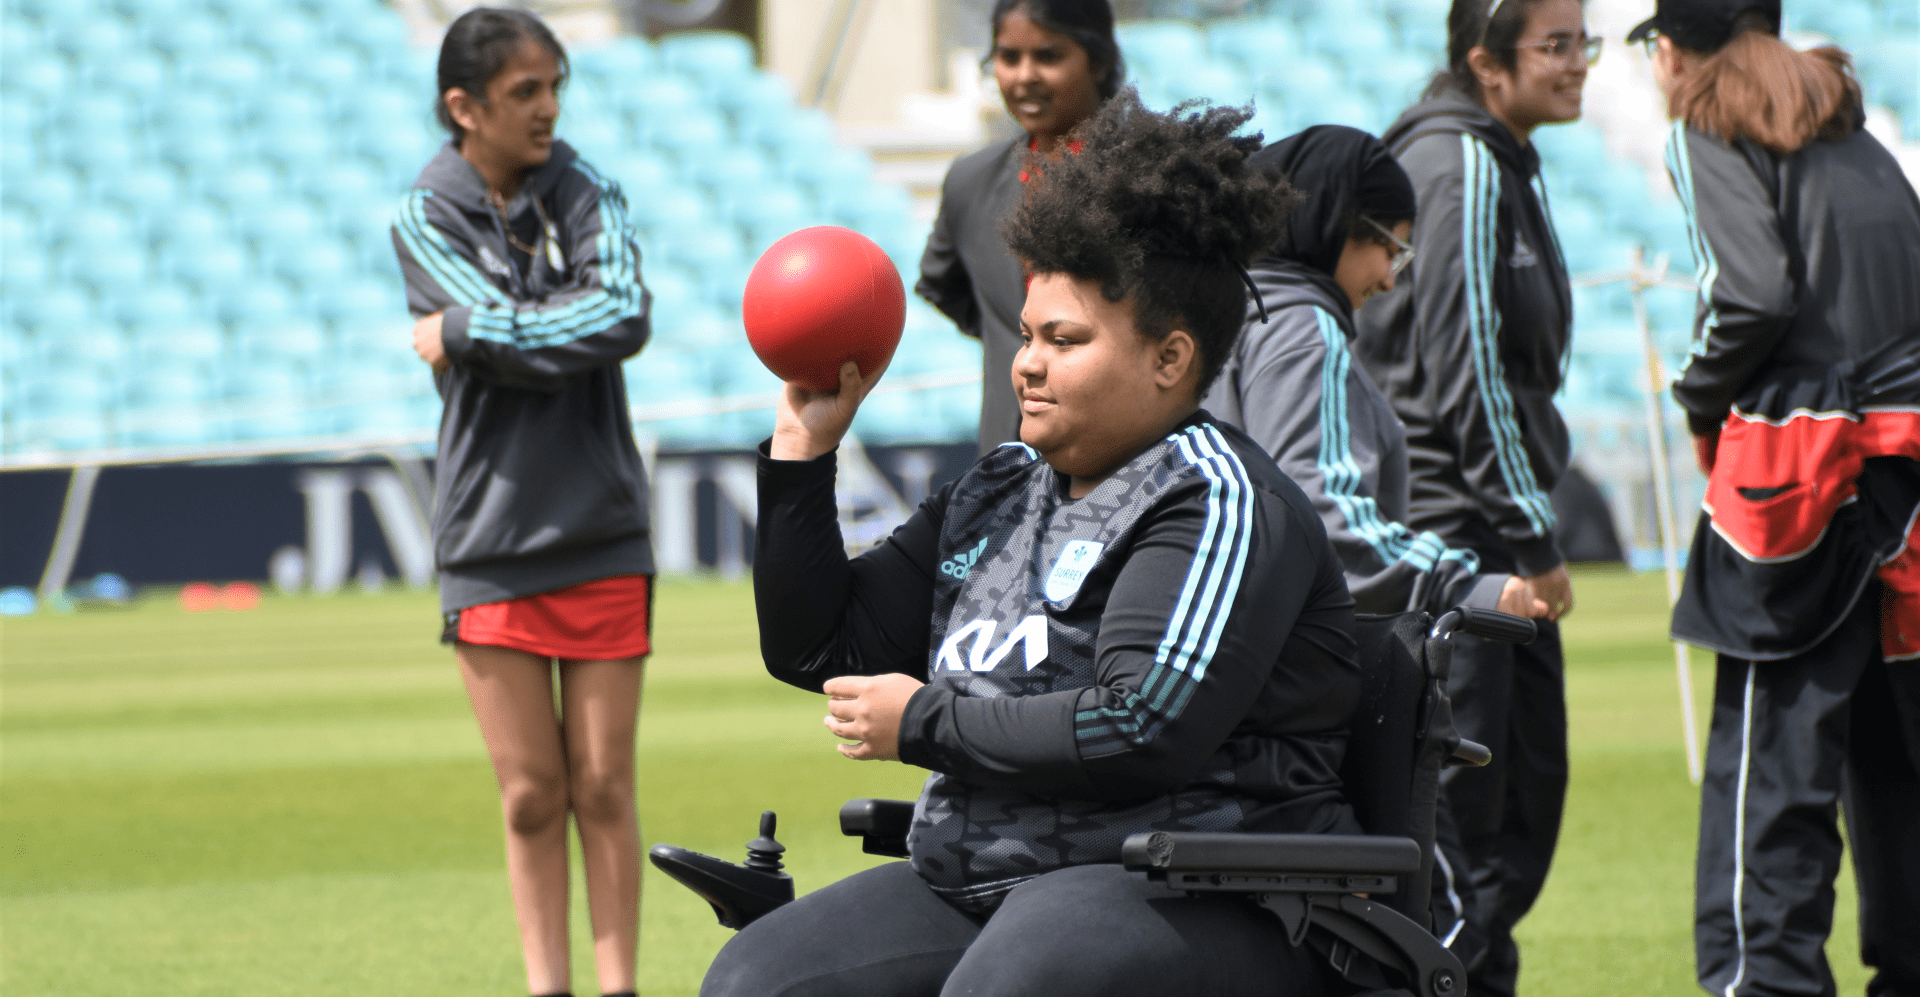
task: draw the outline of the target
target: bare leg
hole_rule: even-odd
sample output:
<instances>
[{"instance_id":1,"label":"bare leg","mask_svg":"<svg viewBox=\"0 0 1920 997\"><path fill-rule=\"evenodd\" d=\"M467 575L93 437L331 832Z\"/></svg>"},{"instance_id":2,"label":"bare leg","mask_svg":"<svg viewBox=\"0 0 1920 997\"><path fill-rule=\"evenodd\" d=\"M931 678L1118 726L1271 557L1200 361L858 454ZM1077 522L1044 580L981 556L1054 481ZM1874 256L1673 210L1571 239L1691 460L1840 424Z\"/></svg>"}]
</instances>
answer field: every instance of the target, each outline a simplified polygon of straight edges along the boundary
<instances>
[{"instance_id":1,"label":"bare leg","mask_svg":"<svg viewBox=\"0 0 1920 997\"><path fill-rule=\"evenodd\" d=\"M644 658L596 661L562 660L560 668L563 729L569 766L569 792L582 849L598 976L602 993L635 990L640 886L639 830L635 797L635 740Z\"/></svg>"},{"instance_id":2,"label":"bare leg","mask_svg":"<svg viewBox=\"0 0 1920 997\"><path fill-rule=\"evenodd\" d=\"M529 990L535 995L571 990L568 944L568 862L566 836L569 801L566 754L553 697L550 659L508 648L460 643L455 654L501 789L509 878L523 947Z\"/></svg>"}]
</instances>

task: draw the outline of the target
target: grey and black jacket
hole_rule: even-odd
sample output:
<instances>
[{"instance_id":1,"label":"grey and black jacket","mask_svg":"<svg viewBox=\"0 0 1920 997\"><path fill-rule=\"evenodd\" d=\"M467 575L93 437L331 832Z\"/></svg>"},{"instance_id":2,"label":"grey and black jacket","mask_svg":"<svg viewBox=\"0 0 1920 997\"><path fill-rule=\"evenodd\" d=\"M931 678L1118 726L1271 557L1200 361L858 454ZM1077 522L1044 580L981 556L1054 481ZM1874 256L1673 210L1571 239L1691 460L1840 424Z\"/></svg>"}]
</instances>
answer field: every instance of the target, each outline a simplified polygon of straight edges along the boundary
<instances>
[{"instance_id":1,"label":"grey and black jacket","mask_svg":"<svg viewBox=\"0 0 1920 997\"><path fill-rule=\"evenodd\" d=\"M1248 324L1204 403L1207 410L1246 432L1310 498L1345 569L1346 584L1360 613L1389 614L1415 610L1437 615L1459 604L1494 609L1509 574L1477 575L1478 557L1472 551L1448 548L1438 535L1405 527L1409 490L1405 434L1386 398L1352 357L1349 345L1353 332L1350 305L1330 294L1325 282L1304 278L1305 264L1268 258L1249 269L1268 318L1250 304Z\"/></svg>"},{"instance_id":2,"label":"grey and black jacket","mask_svg":"<svg viewBox=\"0 0 1920 997\"><path fill-rule=\"evenodd\" d=\"M1696 435L1717 430L1740 400L1753 398L1766 388L1839 370L1863 390L1920 357L1920 201L1893 156L1863 128L1841 141L1816 141L1788 156L1774 153L1745 138L1731 144L1675 122L1667 146L1667 169L1689 219L1700 289L1692 350L1673 391ZM1889 397L1900 404L1920 401L1920 380L1910 378Z\"/></svg>"},{"instance_id":3,"label":"grey and black jacket","mask_svg":"<svg viewBox=\"0 0 1920 997\"><path fill-rule=\"evenodd\" d=\"M653 573L647 486L629 420L621 361L636 354L648 339L650 295L641 283L639 254L620 189L556 140L550 160L532 172L504 212L518 242L536 250L531 255L512 247L500 217L485 201L486 183L449 142L424 169L398 211L392 234L414 317L443 312L443 340L451 366L434 377L444 403L435 470L434 536L443 611L528 595L614 575Z\"/></svg>"},{"instance_id":4,"label":"grey and black jacket","mask_svg":"<svg viewBox=\"0 0 1920 997\"><path fill-rule=\"evenodd\" d=\"M1358 829L1337 775L1359 686L1351 598L1312 504L1251 440L1200 411L1113 472L1083 498L1069 498L1066 479L1023 444L1005 444L930 498L883 543L849 561L836 523L833 459L760 462L760 517L753 577L762 653L771 675L812 691L834 676L904 673L926 680L901 717L899 757L930 771L908 842L914 869L938 894L967 909L987 913L1017 884L1063 866L1117 862L1126 835L1156 829L1354 833Z\"/></svg>"},{"instance_id":5,"label":"grey and black jacket","mask_svg":"<svg viewBox=\"0 0 1920 997\"><path fill-rule=\"evenodd\" d=\"M1695 433L1721 435L1673 624L1673 636L1737 657L1765 661L1808 653L1847 619L1876 576L1880 579L1882 655L1888 660L1920 661L1920 472L1920 200L1891 154L1865 130L1780 155L1744 138L1731 143L1676 123L1668 145L1668 167L1691 224L1700 290L1692 355L1672 390Z\"/></svg>"},{"instance_id":6,"label":"grey and black jacket","mask_svg":"<svg viewBox=\"0 0 1920 997\"><path fill-rule=\"evenodd\" d=\"M1564 562L1552 536L1556 518L1549 497L1570 458L1567 429L1552 400L1563 381L1571 334L1572 298L1565 266L1552 225L1536 152L1469 98L1451 91L1413 106L1382 136L1412 179L1419 202L1412 240L1419 253L1394 290L1369 302L1359 313L1356 354L1388 397L1406 430L1411 479L1410 525L1477 551L1489 566L1535 576Z\"/></svg>"},{"instance_id":7,"label":"grey and black jacket","mask_svg":"<svg viewBox=\"0 0 1920 997\"><path fill-rule=\"evenodd\" d=\"M1026 286L1023 271L1001 237L1000 222L1017 201L1022 185L1020 176L1029 138L1024 134L955 160L944 179L939 210L924 251L915 292L950 318L962 333L981 340L983 351L983 386L978 438L981 454L1019 437L1020 411L1011 386L1010 369L1019 345L1019 317L1024 304Z\"/></svg>"}]
</instances>

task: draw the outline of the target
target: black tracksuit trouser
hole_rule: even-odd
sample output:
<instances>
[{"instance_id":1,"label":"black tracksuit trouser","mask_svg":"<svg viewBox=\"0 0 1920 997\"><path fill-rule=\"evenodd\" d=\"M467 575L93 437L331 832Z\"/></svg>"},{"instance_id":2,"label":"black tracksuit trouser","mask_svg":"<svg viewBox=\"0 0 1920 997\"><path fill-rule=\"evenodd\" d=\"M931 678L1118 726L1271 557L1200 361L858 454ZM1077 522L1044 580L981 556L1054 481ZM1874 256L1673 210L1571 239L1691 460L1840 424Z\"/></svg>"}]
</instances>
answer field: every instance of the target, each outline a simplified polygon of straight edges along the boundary
<instances>
[{"instance_id":1,"label":"black tracksuit trouser","mask_svg":"<svg viewBox=\"0 0 1920 997\"><path fill-rule=\"evenodd\" d=\"M1825 954L1843 845L1835 809L1844 809L1859 893L1862 959L1877 971L1867 990L1874 997L1920 997L1920 661L1882 662L1879 630L1880 588L1871 583L1842 624L1814 649L1789 659L1755 662L1723 655L1718 658L1713 718L1706 761L1697 865L1695 939L1698 980L1709 993L1723 997L1836 994Z\"/></svg>"},{"instance_id":2,"label":"black tracksuit trouser","mask_svg":"<svg viewBox=\"0 0 1920 997\"><path fill-rule=\"evenodd\" d=\"M1188 897L1114 865L1075 866L1048 872L1015 888L991 917L979 918L942 901L903 861L868 869L795 900L749 925L724 946L704 978L701 997L959 997L1025 997L1164 997L1171 994L1204 994L1210 997L1309 997L1350 992L1311 946L1292 947L1278 918L1242 897L1222 894Z\"/></svg>"},{"instance_id":3,"label":"black tracksuit trouser","mask_svg":"<svg viewBox=\"0 0 1920 997\"><path fill-rule=\"evenodd\" d=\"M1519 952L1511 932L1535 902L1545 882L1559 834L1568 778L1568 758L1563 656L1558 625L1542 619L1535 642L1518 646L1456 635L1448 687L1456 727L1463 737L1489 747L1493 760L1485 767L1447 770L1442 778L1452 829L1441 814L1439 834L1443 861L1436 867L1436 889L1450 885L1463 902L1465 924L1455 933L1445 917L1435 917L1442 935L1467 966L1473 997L1510 997L1518 986Z\"/></svg>"}]
</instances>

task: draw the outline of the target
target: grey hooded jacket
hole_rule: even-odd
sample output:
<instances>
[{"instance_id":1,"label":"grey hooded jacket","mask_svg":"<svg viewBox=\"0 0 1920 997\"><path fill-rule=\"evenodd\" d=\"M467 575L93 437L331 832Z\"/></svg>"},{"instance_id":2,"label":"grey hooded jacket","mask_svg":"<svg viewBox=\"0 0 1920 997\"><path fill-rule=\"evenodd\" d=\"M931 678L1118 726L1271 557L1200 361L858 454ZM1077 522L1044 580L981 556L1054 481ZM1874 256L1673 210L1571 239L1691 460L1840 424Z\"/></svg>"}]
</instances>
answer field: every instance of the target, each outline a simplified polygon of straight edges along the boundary
<instances>
[{"instance_id":1,"label":"grey hooded jacket","mask_svg":"<svg viewBox=\"0 0 1920 997\"><path fill-rule=\"evenodd\" d=\"M1383 137L1414 183L1419 206L1412 241L1419 253L1394 290L1369 302L1359 313L1355 353L1388 397L1406 430L1412 481L1408 523L1417 530L1431 530L1454 545L1473 547L1490 566L1532 576L1564 562L1552 536L1556 518L1549 496L1571 458L1567 429L1552 400L1562 383L1571 334L1572 293L1549 213L1535 148L1518 144L1511 132L1472 100L1450 91L1408 109Z\"/></svg>"},{"instance_id":2,"label":"grey hooded jacket","mask_svg":"<svg viewBox=\"0 0 1920 997\"><path fill-rule=\"evenodd\" d=\"M1700 289L1692 350L1672 392L1696 435L1717 431L1734 408L1760 412L1757 396L1763 391L1839 373L1863 403L1909 405L1920 396L1920 237L1920 200L1892 155L1864 128L1839 141L1816 141L1789 155L1771 152L1748 138L1729 142L1675 122L1667 146L1668 172L1689 219Z\"/></svg>"},{"instance_id":3,"label":"grey hooded jacket","mask_svg":"<svg viewBox=\"0 0 1920 997\"><path fill-rule=\"evenodd\" d=\"M631 432L621 362L639 351L648 338L650 295L641 283L638 253L619 186L581 161L569 146L556 140L550 160L532 172L505 211L517 241L536 250L532 255L513 248L498 214L487 205L483 178L449 143L426 165L398 212L392 234L415 318L442 311L444 348L452 365L434 377L444 404L437 449L433 530L443 612L548 591L604 577L653 573L645 473Z\"/></svg>"},{"instance_id":4,"label":"grey hooded jacket","mask_svg":"<svg viewBox=\"0 0 1920 997\"><path fill-rule=\"evenodd\" d=\"M1387 399L1353 358L1348 346L1353 334L1349 304L1334 299L1325 288L1288 272L1303 265L1267 260L1249 270L1269 316L1264 322L1250 302L1248 325L1202 405L1219 419L1237 425L1270 454L1280 468L1311 500L1344 567L1347 586L1360 613L1389 614L1419 609L1436 615L1461 604L1494 609L1508 574L1475 575L1479 557L1469 550L1451 549L1433 532L1417 533L1405 526L1409 493L1406 437Z\"/></svg>"}]
</instances>

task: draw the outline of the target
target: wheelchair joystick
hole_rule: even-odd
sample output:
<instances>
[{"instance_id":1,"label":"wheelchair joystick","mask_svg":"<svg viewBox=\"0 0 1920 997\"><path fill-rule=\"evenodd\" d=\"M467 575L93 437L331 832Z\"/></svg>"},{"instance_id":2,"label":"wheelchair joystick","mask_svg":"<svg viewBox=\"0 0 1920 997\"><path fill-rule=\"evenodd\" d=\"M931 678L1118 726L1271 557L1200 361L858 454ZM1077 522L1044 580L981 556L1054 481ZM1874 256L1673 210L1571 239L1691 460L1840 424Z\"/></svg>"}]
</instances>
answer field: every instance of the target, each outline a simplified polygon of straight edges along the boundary
<instances>
[{"instance_id":1,"label":"wheelchair joystick","mask_svg":"<svg viewBox=\"0 0 1920 997\"><path fill-rule=\"evenodd\" d=\"M777 819L773 810L761 814L758 837L747 843L747 862L741 866L718 858L668 844L656 844L649 852L654 866L708 901L721 925L738 930L794 899L795 891L791 876L782 870L785 846L773 838Z\"/></svg>"},{"instance_id":2,"label":"wheelchair joystick","mask_svg":"<svg viewBox=\"0 0 1920 997\"><path fill-rule=\"evenodd\" d=\"M766 873L780 873L784 868L781 857L787 848L774 838L777 821L777 814L771 810L762 812L759 825L759 836L747 843L747 860L744 868Z\"/></svg>"}]
</instances>

